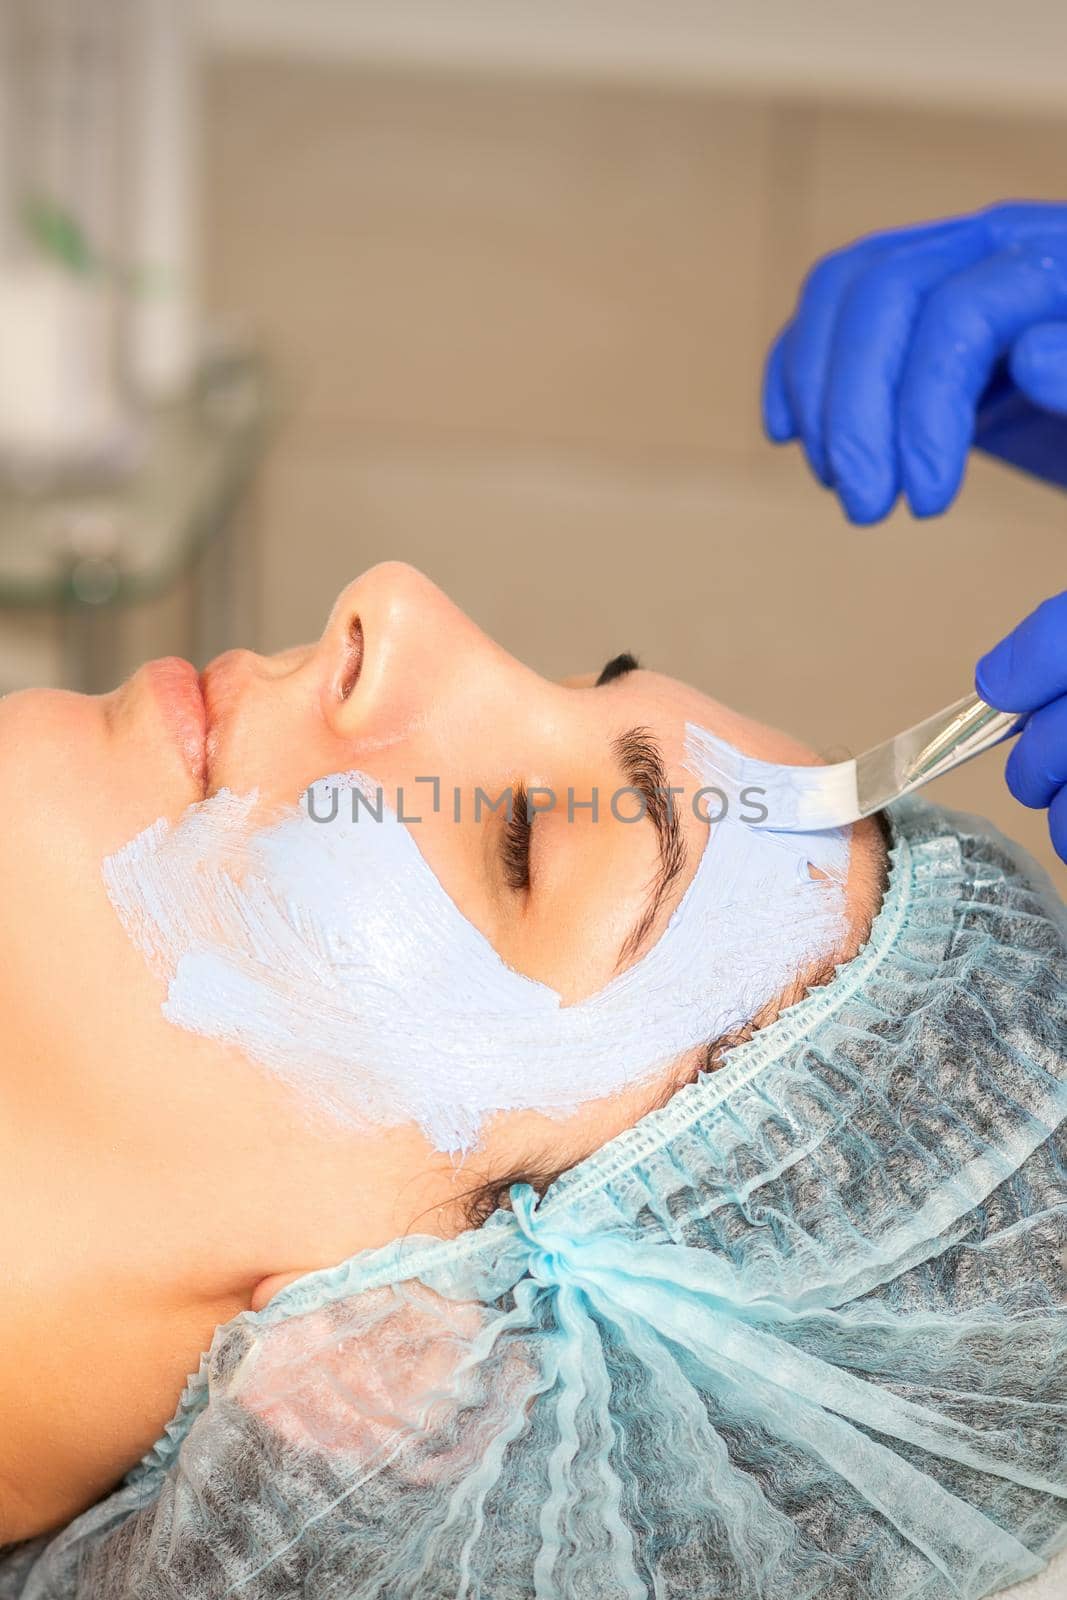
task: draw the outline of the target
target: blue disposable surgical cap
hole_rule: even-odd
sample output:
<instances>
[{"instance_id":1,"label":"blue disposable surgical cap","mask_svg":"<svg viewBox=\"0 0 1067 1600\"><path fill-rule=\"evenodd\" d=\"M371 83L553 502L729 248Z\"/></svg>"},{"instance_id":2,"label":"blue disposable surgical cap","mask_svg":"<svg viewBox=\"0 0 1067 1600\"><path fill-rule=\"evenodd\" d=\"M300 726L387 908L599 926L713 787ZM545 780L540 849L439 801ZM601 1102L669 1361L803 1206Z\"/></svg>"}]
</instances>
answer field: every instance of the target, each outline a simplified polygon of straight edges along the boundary
<instances>
[{"instance_id":1,"label":"blue disposable surgical cap","mask_svg":"<svg viewBox=\"0 0 1067 1600\"><path fill-rule=\"evenodd\" d=\"M525 1185L482 1227L450 1240L413 1236L297 1280L267 1305L221 1326L165 1435L117 1490L64 1529L13 1551L0 1569L0 1596L210 1600L231 1595L340 1600L705 1600L860 1600L971 1600L1036 1571L1067 1538L1067 1327L1062 1300L1067 1182L1064 1147L1067 944L1064 910L1044 875L988 827L910 802L892 810L889 888L862 953L710 1072L554 1183L539 1204Z\"/></svg>"}]
</instances>

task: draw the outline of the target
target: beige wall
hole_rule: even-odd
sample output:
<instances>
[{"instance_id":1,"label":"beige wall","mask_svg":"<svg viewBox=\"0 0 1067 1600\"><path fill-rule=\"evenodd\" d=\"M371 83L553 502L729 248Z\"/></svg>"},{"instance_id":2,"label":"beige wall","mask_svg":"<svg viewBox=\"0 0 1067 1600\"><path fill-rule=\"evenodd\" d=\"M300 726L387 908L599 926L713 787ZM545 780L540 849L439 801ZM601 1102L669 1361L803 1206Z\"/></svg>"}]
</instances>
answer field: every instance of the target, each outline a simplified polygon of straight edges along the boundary
<instances>
[{"instance_id":1,"label":"beige wall","mask_svg":"<svg viewBox=\"0 0 1067 1600\"><path fill-rule=\"evenodd\" d=\"M834 752L863 748L967 690L975 656L1067 576L1067 502L1057 494L977 461L959 506L942 520L917 524L901 513L878 530L853 530L796 459L763 443L756 406L761 354L812 255L867 228L978 205L1003 195L1067 196L1067 126L1046 121L730 97L707 89L375 71L357 64L223 57L210 65L207 100L207 285L213 307L245 315L272 349L289 414L261 487L260 647L275 648L318 633L335 591L371 561L399 556L423 566L508 647L549 674L585 669L624 648ZM1009 802L995 755L940 786L943 800L983 811L1045 855L1043 821Z\"/></svg>"}]
</instances>

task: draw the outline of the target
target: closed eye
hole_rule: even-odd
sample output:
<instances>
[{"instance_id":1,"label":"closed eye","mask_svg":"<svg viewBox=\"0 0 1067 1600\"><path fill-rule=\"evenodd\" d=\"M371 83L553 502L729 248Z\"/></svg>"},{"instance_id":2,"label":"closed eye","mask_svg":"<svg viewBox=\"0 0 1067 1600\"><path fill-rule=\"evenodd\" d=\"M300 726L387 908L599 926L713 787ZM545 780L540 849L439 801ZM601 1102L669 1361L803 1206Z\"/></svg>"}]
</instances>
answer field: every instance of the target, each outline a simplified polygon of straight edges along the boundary
<instances>
[{"instance_id":1,"label":"closed eye","mask_svg":"<svg viewBox=\"0 0 1067 1600\"><path fill-rule=\"evenodd\" d=\"M514 785L511 806L501 833L500 851L505 881L515 893L529 892L530 886L530 869L533 820L528 807L528 794L525 784L520 781ZM638 669L641 664L632 652L623 652L609 660L601 670L594 684L599 687Z\"/></svg>"}]
</instances>

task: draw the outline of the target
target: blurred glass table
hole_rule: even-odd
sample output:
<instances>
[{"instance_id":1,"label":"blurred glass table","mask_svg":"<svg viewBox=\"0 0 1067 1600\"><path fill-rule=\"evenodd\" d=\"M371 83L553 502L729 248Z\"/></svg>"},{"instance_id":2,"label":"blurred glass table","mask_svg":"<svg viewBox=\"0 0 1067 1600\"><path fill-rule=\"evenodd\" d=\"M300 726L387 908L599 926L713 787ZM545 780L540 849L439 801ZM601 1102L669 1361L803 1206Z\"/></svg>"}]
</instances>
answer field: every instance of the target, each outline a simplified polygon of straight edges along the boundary
<instances>
[{"instance_id":1,"label":"blurred glass table","mask_svg":"<svg viewBox=\"0 0 1067 1600\"><path fill-rule=\"evenodd\" d=\"M274 411L266 366L256 354L229 352L207 360L188 399L147 412L140 422L136 465L119 480L64 482L46 487L14 481L0 482L0 630L12 613L33 613L58 622L61 662L57 675L64 686L92 693L112 689L124 674L118 635L123 612L188 583L190 599L183 652L200 665L226 647L255 641L238 635L237 598L256 594L255 541L238 541L241 504L250 488L270 434ZM0 681L0 692L22 685Z\"/></svg>"}]
</instances>

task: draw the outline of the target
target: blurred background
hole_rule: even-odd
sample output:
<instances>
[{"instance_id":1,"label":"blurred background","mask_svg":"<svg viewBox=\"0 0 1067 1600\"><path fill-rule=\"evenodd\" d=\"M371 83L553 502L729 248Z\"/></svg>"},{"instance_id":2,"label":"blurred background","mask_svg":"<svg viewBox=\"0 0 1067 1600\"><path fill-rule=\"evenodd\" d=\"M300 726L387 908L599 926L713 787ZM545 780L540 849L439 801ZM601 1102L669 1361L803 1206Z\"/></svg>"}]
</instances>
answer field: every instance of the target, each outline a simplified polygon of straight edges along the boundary
<instances>
[{"instance_id":1,"label":"blurred background","mask_svg":"<svg viewBox=\"0 0 1067 1600\"><path fill-rule=\"evenodd\" d=\"M339 587L381 558L413 560L513 652L547 675L594 669L622 649L840 757L888 736L970 689L975 658L1067 577L1067 504L1062 495L979 459L947 517L855 530L790 450L763 441L757 404L763 354L813 257L861 232L1017 197L1067 199L1067 10L1056 0L1021 0L998 16L965 2L741 0L300 0L0 0L0 691L35 682L107 689L145 658L175 651L202 662L232 643L269 651L318 635ZM943 802L983 813L1053 866L1042 818L1009 800L996 752L935 787Z\"/></svg>"}]
</instances>

